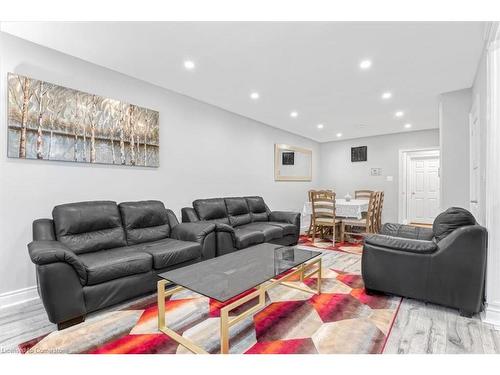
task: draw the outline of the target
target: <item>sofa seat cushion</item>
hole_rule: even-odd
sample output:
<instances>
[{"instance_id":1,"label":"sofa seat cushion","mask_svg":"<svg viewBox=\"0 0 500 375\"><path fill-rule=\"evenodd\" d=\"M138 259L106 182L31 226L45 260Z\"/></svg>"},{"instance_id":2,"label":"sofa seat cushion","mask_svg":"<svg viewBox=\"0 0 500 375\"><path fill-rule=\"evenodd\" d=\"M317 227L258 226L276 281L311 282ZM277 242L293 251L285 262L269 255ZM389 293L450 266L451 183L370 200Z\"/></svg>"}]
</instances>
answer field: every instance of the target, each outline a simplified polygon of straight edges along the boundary
<instances>
[{"instance_id":1,"label":"sofa seat cushion","mask_svg":"<svg viewBox=\"0 0 500 375\"><path fill-rule=\"evenodd\" d=\"M153 269L160 269L171 266L188 261L200 258L202 255L202 248L200 244L196 242L184 241L169 238L147 244L144 244L143 251L151 255L153 259Z\"/></svg>"},{"instance_id":2,"label":"sofa seat cushion","mask_svg":"<svg viewBox=\"0 0 500 375\"><path fill-rule=\"evenodd\" d=\"M283 229L277 226L271 225L266 222L255 222L248 224L244 225L236 228L248 229L251 230L256 230L262 232L264 236L264 243L274 239L279 239L283 237Z\"/></svg>"},{"instance_id":3,"label":"sofa seat cushion","mask_svg":"<svg viewBox=\"0 0 500 375\"><path fill-rule=\"evenodd\" d=\"M267 224L279 227L283 230L283 234L284 236L289 235L294 235L298 233L298 229L294 224L281 222L277 222L269 221L271 222L267 222Z\"/></svg>"},{"instance_id":4,"label":"sofa seat cushion","mask_svg":"<svg viewBox=\"0 0 500 375\"><path fill-rule=\"evenodd\" d=\"M263 232L255 229L250 229L244 228L245 226L236 227L234 231L235 234L236 246L237 249L243 249L253 245L259 244L265 242L265 238Z\"/></svg>"},{"instance_id":5,"label":"sofa seat cushion","mask_svg":"<svg viewBox=\"0 0 500 375\"><path fill-rule=\"evenodd\" d=\"M142 252L140 247L135 246L131 246L88 253L80 255L79 258L84 265L87 271L87 285L93 285L123 277L150 271L152 270L152 257L149 253Z\"/></svg>"}]
</instances>

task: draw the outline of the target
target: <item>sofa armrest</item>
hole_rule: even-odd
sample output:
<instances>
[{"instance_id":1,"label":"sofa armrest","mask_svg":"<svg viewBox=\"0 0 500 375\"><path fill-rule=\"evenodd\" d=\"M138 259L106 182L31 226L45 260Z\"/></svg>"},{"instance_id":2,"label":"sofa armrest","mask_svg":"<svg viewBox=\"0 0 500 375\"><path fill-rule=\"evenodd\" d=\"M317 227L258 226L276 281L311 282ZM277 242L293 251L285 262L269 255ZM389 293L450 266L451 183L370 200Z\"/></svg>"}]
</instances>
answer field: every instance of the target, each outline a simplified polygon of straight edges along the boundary
<instances>
[{"instance_id":1,"label":"sofa armrest","mask_svg":"<svg viewBox=\"0 0 500 375\"><path fill-rule=\"evenodd\" d=\"M85 267L83 264L74 253L61 243L57 241L50 241L44 240L42 241L34 241L28 244L28 250L32 262L38 265L45 265L47 264L61 262L69 264L77 274L81 284L85 285L87 281L87 272Z\"/></svg>"},{"instance_id":2,"label":"sofa armrest","mask_svg":"<svg viewBox=\"0 0 500 375\"><path fill-rule=\"evenodd\" d=\"M233 227L227 224L221 223L215 223L217 233L218 232L226 232L234 234L234 232L235 232Z\"/></svg>"},{"instance_id":3,"label":"sofa armrest","mask_svg":"<svg viewBox=\"0 0 500 375\"><path fill-rule=\"evenodd\" d=\"M411 239L388 236L388 235L376 235L369 235L365 237L365 245L374 246L391 250L401 251L414 253L421 254L426 254L433 253L439 249L436 243L432 241Z\"/></svg>"},{"instance_id":4,"label":"sofa armrest","mask_svg":"<svg viewBox=\"0 0 500 375\"><path fill-rule=\"evenodd\" d=\"M38 219L34 221L32 225L33 241L39 241L44 240L55 241L56 239L54 231L54 223L52 219L43 218L45 219Z\"/></svg>"},{"instance_id":5,"label":"sofa armrest","mask_svg":"<svg viewBox=\"0 0 500 375\"><path fill-rule=\"evenodd\" d=\"M431 228L427 228L407 225L392 223L385 223L381 229L380 234L395 237L420 240L426 240L430 241L433 237L433 232Z\"/></svg>"},{"instance_id":6,"label":"sofa armrest","mask_svg":"<svg viewBox=\"0 0 500 375\"><path fill-rule=\"evenodd\" d=\"M215 231L215 224L211 223L203 222L198 222L196 223L180 223L174 227L171 234L171 238L184 241L190 241L195 242L202 243L205 237L211 233Z\"/></svg>"},{"instance_id":7,"label":"sofa armrest","mask_svg":"<svg viewBox=\"0 0 500 375\"><path fill-rule=\"evenodd\" d=\"M197 222L200 220L199 219L194 208L190 207L185 207L181 209L181 213L182 219L181 217L182 222L188 223L191 222Z\"/></svg>"},{"instance_id":8,"label":"sofa armrest","mask_svg":"<svg viewBox=\"0 0 500 375\"><path fill-rule=\"evenodd\" d=\"M300 222L301 214L297 212L276 211L272 211L269 217L269 221L283 222L293 224L297 226L297 230L300 230Z\"/></svg>"}]
</instances>

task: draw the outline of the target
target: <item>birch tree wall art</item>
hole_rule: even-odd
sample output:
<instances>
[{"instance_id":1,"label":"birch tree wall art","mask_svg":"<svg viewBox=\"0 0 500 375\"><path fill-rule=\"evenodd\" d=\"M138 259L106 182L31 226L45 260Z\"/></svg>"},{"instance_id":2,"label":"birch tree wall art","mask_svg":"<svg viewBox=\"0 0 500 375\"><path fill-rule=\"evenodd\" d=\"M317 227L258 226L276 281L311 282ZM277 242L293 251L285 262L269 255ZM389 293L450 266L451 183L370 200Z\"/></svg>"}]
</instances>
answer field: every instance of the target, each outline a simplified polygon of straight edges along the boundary
<instances>
[{"instance_id":1,"label":"birch tree wall art","mask_svg":"<svg viewBox=\"0 0 500 375\"><path fill-rule=\"evenodd\" d=\"M20 75L8 73L8 156L13 158L67 161L82 163L95 163L149 167L159 167L159 112L116 100L82 92Z\"/></svg>"}]
</instances>

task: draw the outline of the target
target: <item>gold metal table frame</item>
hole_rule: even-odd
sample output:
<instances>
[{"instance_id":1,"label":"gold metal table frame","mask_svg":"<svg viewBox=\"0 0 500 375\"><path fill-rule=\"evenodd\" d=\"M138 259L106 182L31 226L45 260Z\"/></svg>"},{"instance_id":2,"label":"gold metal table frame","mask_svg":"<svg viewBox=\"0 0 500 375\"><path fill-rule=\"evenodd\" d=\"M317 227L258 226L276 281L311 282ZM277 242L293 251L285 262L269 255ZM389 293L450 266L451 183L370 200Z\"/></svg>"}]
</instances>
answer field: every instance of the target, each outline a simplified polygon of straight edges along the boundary
<instances>
[{"instance_id":1,"label":"gold metal table frame","mask_svg":"<svg viewBox=\"0 0 500 375\"><path fill-rule=\"evenodd\" d=\"M305 292L313 294L321 294L321 280L322 274L321 257L302 264L294 269L282 277L278 279L273 278L259 285L254 292L246 295L220 309L220 354L227 354L229 351L229 328L247 317L256 313L265 306L265 292L277 285L282 285ZM173 295L183 290L188 289L181 286L176 286L166 291L165 286L174 284L166 280L160 280L157 284L158 292L157 296L158 310L158 329L165 334L192 352L198 354L209 354L203 348L182 336L167 326L165 318L165 298ZM289 281L291 279L299 274L299 280L302 281L315 275L317 275L316 289L296 285ZM258 298L258 303L247 310L235 316L228 316L231 311L255 298Z\"/></svg>"}]
</instances>

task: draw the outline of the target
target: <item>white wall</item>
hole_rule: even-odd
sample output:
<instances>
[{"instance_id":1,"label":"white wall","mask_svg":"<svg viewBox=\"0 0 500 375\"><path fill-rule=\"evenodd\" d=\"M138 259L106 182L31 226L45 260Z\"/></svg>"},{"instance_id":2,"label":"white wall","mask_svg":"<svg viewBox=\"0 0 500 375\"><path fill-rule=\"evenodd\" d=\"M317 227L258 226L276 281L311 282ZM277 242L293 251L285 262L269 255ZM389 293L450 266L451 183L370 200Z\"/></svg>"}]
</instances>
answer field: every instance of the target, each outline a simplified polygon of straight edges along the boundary
<instances>
[{"instance_id":1,"label":"white wall","mask_svg":"<svg viewBox=\"0 0 500 375\"><path fill-rule=\"evenodd\" d=\"M31 223L35 218L50 217L53 206L61 203L97 199L108 199L118 201L149 199L158 199L178 213L183 206L189 206L195 198L254 194L263 196L272 209L300 210L306 197L306 191L317 184L319 156L319 145L315 142L257 122L115 72L5 34L0 32L0 122L2 134L0 144L0 276L0 294L35 285L35 269L28 256L26 245L31 239ZM7 158L7 72L18 73L72 88L137 104L160 111L160 167L156 169L80 164ZM274 182L274 143L284 143L313 149L313 182Z\"/></svg>"},{"instance_id":2,"label":"white wall","mask_svg":"<svg viewBox=\"0 0 500 375\"><path fill-rule=\"evenodd\" d=\"M469 182L470 178L469 173L469 114L471 107L471 89L465 89L446 93L440 95L439 114L440 145L441 149L441 207L444 209L454 206L469 208Z\"/></svg>"},{"instance_id":3,"label":"white wall","mask_svg":"<svg viewBox=\"0 0 500 375\"><path fill-rule=\"evenodd\" d=\"M420 148L439 147L439 131L436 129L370 137L324 143L320 145L320 183L323 188L333 188L340 198L349 193L353 196L355 190L365 189L376 190L381 190L385 192L384 201L383 222L398 222L398 192L399 170L399 150ZM367 146L368 161L351 163L350 147ZM370 176L370 168L382 168L382 176ZM393 181L387 181L387 176L393 176Z\"/></svg>"}]
</instances>

